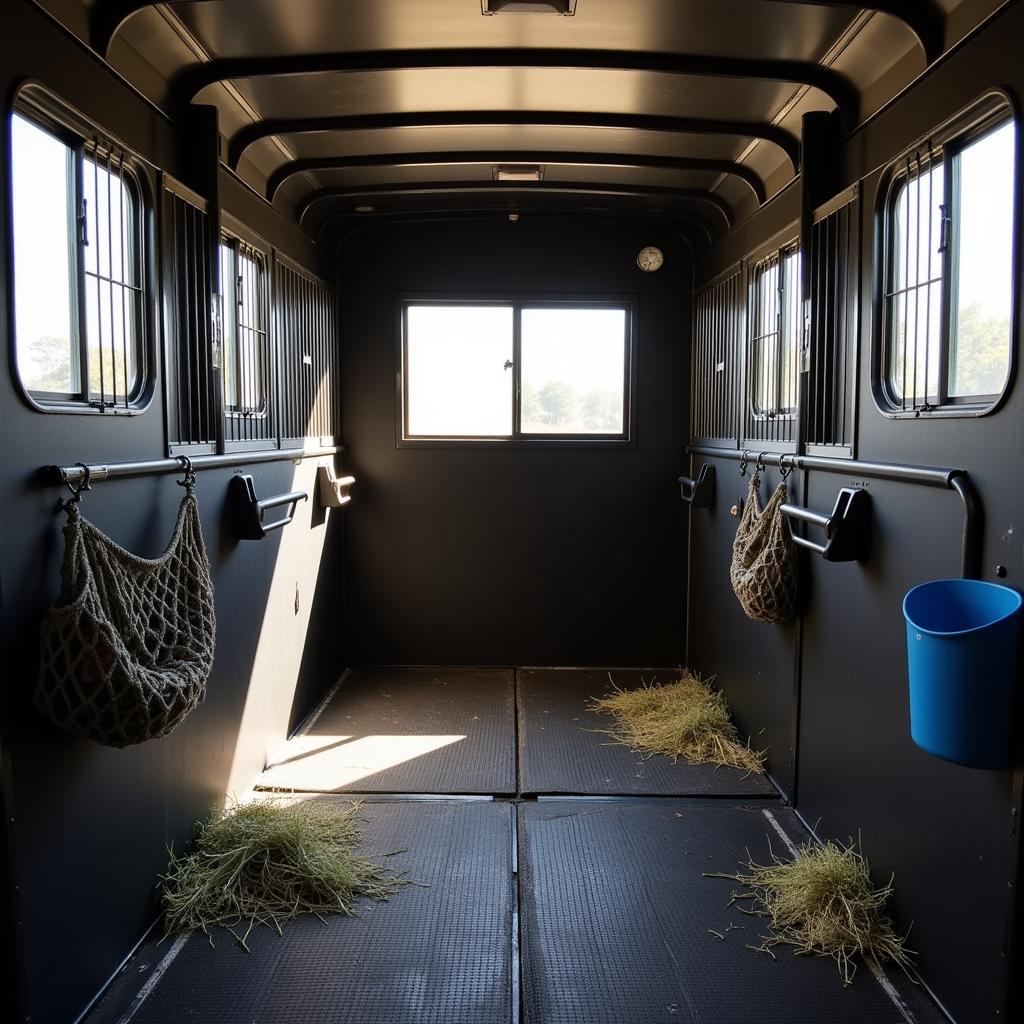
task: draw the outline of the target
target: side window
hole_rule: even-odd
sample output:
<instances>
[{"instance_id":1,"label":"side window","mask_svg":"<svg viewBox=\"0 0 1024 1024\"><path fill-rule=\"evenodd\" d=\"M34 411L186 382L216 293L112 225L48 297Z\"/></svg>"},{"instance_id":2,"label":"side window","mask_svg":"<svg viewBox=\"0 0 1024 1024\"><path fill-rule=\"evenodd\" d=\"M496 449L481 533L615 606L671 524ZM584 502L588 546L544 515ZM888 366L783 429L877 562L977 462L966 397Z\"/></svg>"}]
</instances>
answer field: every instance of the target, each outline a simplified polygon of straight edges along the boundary
<instances>
[{"instance_id":1,"label":"side window","mask_svg":"<svg viewBox=\"0 0 1024 1024\"><path fill-rule=\"evenodd\" d=\"M745 439L788 443L796 440L799 358L801 336L800 253L796 246L788 246L772 253L753 267L750 288L750 333L747 366L747 401Z\"/></svg>"},{"instance_id":2,"label":"side window","mask_svg":"<svg viewBox=\"0 0 1024 1024\"><path fill-rule=\"evenodd\" d=\"M230 235L225 235L220 250L222 292L223 360L222 370L226 441L247 442L276 441L276 429L271 416L271 391L272 373L269 328L269 307L267 259L261 251Z\"/></svg>"},{"instance_id":3,"label":"side window","mask_svg":"<svg viewBox=\"0 0 1024 1024\"><path fill-rule=\"evenodd\" d=\"M914 416L939 410L976 413L994 405L1005 390L1011 370L1013 303L1016 128L1004 109L1001 114L913 151L894 166L884 209L884 248L880 351L876 389L884 411Z\"/></svg>"},{"instance_id":4,"label":"side window","mask_svg":"<svg viewBox=\"0 0 1024 1024\"><path fill-rule=\"evenodd\" d=\"M131 157L101 137L86 138L17 111L11 116L15 353L22 388L37 407L51 410L137 412L147 403L151 388L147 341L147 300L143 192Z\"/></svg>"}]
</instances>

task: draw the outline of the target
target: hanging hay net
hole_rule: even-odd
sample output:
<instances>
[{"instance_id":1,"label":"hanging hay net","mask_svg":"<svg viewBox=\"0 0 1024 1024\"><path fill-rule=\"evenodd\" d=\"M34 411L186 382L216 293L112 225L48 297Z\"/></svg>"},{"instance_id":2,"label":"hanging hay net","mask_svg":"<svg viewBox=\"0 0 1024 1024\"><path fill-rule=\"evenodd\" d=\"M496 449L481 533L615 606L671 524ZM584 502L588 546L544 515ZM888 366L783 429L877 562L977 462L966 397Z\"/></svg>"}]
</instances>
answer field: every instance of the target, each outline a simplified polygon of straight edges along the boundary
<instances>
[{"instance_id":1,"label":"hanging hay net","mask_svg":"<svg viewBox=\"0 0 1024 1024\"><path fill-rule=\"evenodd\" d=\"M765 756L742 742L732 721L725 695L688 671L677 681L665 684L653 684L630 690L615 689L607 696L591 699L590 710L613 715L614 724L608 733L615 741L645 755L658 754L696 764L705 763L738 768L750 773L763 774Z\"/></svg>"},{"instance_id":2,"label":"hanging hay net","mask_svg":"<svg viewBox=\"0 0 1024 1024\"><path fill-rule=\"evenodd\" d=\"M709 873L708 877L729 878L745 886L752 891L733 894L733 900L752 899L755 908L749 912L770 919L772 934L763 938L762 945L750 947L772 955L772 947L783 944L794 946L797 953L832 957L836 961L844 986L851 984L857 968L858 955L878 965L890 961L909 973L911 952L905 948L905 936L899 935L883 910L892 892L892 877L886 885L876 888L870 877L869 864L852 842L845 846L829 841L823 847L811 843L801 846L793 861L783 861L774 855L767 866L746 862L747 873L733 875Z\"/></svg>"},{"instance_id":3,"label":"hanging hay net","mask_svg":"<svg viewBox=\"0 0 1024 1024\"><path fill-rule=\"evenodd\" d=\"M60 597L40 626L40 668L35 693L36 707L58 726L110 746L123 747L168 734L203 700L214 654L215 628L213 588L193 485L189 484L179 510L174 535L163 556L147 560L126 551L80 515L77 503L68 503Z\"/></svg>"},{"instance_id":4,"label":"hanging hay net","mask_svg":"<svg viewBox=\"0 0 1024 1024\"><path fill-rule=\"evenodd\" d=\"M386 900L406 883L400 876L360 855L362 839L358 803L339 807L316 803L285 803L271 800L227 807L199 826L193 851L184 857L172 857L167 873L160 878L167 934L199 930L209 935L212 926L224 926L247 951L247 937L256 925L270 925L280 933L282 923L305 913L323 918L327 914L355 915L357 897Z\"/></svg>"},{"instance_id":5,"label":"hanging hay net","mask_svg":"<svg viewBox=\"0 0 1024 1024\"><path fill-rule=\"evenodd\" d=\"M787 484L782 480L762 510L760 503L758 473L750 481L747 498L735 536L730 573L732 587L746 615L756 621L771 624L788 621L795 613L797 594L796 549L788 520L780 511L787 498Z\"/></svg>"}]
</instances>

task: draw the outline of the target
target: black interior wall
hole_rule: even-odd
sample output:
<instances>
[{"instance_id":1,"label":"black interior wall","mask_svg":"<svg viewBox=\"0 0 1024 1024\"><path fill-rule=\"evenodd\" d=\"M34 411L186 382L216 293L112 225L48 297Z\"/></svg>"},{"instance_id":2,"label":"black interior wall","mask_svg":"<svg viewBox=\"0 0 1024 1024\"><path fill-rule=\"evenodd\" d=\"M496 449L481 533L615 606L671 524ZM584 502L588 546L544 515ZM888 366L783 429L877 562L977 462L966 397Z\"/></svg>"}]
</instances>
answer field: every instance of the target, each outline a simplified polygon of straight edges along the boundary
<instances>
[{"instance_id":1,"label":"black interior wall","mask_svg":"<svg viewBox=\"0 0 1024 1024\"><path fill-rule=\"evenodd\" d=\"M687 428L691 260L685 244L662 227L534 220L526 213L518 223L496 220L366 227L349 236L340 252L345 434L360 492L347 520L348 632L353 663L411 664L674 665L683 660L686 520L676 481L684 466L683 444ZM465 447L396 447L397 298L404 293L633 295L637 302L638 386L638 444L634 450ZM661 272L640 272L634 258L645 244L657 244L667 255Z\"/></svg>"},{"instance_id":2,"label":"black interior wall","mask_svg":"<svg viewBox=\"0 0 1024 1024\"><path fill-rule=\"evenodd\" d=\"M171 842L180 851L192 835L193 825L231 790L240 792L265 764L266 752L322 695L344 667L337 626L341 616L341 514L322 515L312 501L300 506L294 524L262 542L237 542L231 532L224 504L230 469L199 473L198 493L216 590L218 646L206 701L169 737L120 752L51 729L31 707L37 623L57 592L63 516L54 511L58 490L39 486L33 474L42 464L160 458L166 454L162 392L145 413L132 419L33 412L17 394L10 361L6 277L0 301L0 340L5 356L0 374L0 548L4 654L2 721L3 780L15 891L12 915L3 925L20 934L22 993L6 984L0 998L6 1018L65 1024L76 1017L155 917L153 887ZM184 178L187 138L30 4L15 0L3 5L0 39L0 90L8 103L18 82L35 77L161 168ZM172 475L100 482L83 500L83 514L128 549L153 557L167 545L182 492ZM318 252L309 240L232 178L222 174L221 193L225 208L295 260L317 271ZM315 464L285 462L249 467L260 495L315 488ZM8 131L0 132L0 196L9 195ZM0 253L9 256L6 216L0 229Z\"/></svg>"},{"instance_id":3,"label":"black interior wall","mask_svg":"<svg viewBox=\"0 0 1024 1024\"><path fill-rule=\"evenodd\" d=\"M796 628L800 659L788 657L795 628L765 626L746 621L736 605L716 619L693 604L690 660L705 671L717 671L745 729L768 744L774 772L795 756L796 807L824 838L861 838L878 880L895 873L895 911L903 928L913 924L909 945L919 951L923 977L962 1024L1015 1019L1005 1002L1020 961L1012 946L1012 906L1018 883L1017 824L1020 814L1020 773L975 771L936 760L910 741L902 596L916 582L959 575L961 505L954 493L912 485L868 480L874 519L873 549L866 564L834 564L808 557L807 611ZM870 392L874 221L880 169L905 147L994 85L1024 92L1024 73L1009 40L1024 37L1024 10L1018 5L1006 11L857 133L843 148L841 186L862 181L862 266L857 455L858 459L965 468L978 490L986 513L982 577L996 582L995 566L1005 566L1009 586L1024 587L1020 513L1024 491L1015 468L1024 438L1024 392L1019 376L1006 404L994 414L977 419L890 420L878 413ZM702 461L717 461L718 477L716 511L693 513L691 595L709 592L728 605L727 552L736 522L726 511L743 489L736 462L694 457L694 472ZM800 209L792 189L701 262L697 281L709 280L771 236ZM860 477L811 472L795 499L823 512L831 510L838 487L865 483ZM775 486L778 473L770 471L766 487ZM1018 162L1024 137L1018 124ZM1023 294L1018 266L1018 306Z\"/></svg>"}]
</instances>

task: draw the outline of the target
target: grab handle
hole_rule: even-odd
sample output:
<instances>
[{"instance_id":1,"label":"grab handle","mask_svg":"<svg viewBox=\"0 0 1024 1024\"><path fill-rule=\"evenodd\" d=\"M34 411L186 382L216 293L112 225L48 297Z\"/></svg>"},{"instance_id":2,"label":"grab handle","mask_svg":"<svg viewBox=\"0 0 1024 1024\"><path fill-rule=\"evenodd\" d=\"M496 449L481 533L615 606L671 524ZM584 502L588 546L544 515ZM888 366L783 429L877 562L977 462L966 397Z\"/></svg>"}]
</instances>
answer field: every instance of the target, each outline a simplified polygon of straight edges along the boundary
<instances>
[{"instance_id":1,"label":"grab handle","mask_svg":"<svg viewBox=\"0 0 1024 1024\"><path fill-rule=\"evenodd\" d=\"M834 562L866 560L870 544L870 496L865 490L857 488L842 488L837 496L834 508L830 516L802 507L784 503L780 508L781 513L789 518L822 528L825 533L825 543L821 544L794 533L793 538L794 542L821 555L826 560Z\"/></svg>"},{"instance_id":2,"label":"grab handle","mask_svg":"<svg viewBox=\"0 0 1024 1024\"><path fill-rule=\"evenodd\" d=\"M229 486L229 499L232 509L236 537L240 539L261 540L270 532L282 528L292 522L298 502L308 500L308 494L303 491L290 492L261 499L257 497L252 476L245 473L232 477ZM268 524L263 522L265 511L288 505L286 517Z\"/></svg>"},{"instance_id":3,"label":"grab handle","mask_svg":"<svg viewBox=\"0 0 1024 1024\"><path fill-rule=\"evenodd\" d=\"M715 490L715 466L711 464L703 464L696 480L683 476L678 477L682 500L688 503L694 508L710 509L714 506Z\"/></svg>"}]
</instances>

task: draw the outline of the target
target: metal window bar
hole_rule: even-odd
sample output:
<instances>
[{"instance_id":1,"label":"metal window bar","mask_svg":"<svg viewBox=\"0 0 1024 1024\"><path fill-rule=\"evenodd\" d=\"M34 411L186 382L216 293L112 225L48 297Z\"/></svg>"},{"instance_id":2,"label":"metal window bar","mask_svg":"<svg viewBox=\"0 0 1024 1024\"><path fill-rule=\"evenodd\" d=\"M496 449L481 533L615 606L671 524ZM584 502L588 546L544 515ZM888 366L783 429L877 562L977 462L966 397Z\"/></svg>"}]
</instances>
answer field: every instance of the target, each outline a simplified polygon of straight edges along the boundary
<instances>
[{"instance_id":1,"label":"metal window bar","mask_svg":"<svg viewBox=\"0 0 1024 1024\"><path fill-rule=\"evenodd\" d=\"M209 225L206 202L165 177L162 199L163 270L164 276L164 331L166 342L168 437L171 452L202 454L216 451L218 431L215 415L211 325L208 315L212 294Z\"/></svg>"},{"instance_id":2,"label":"metal window bar","mask_svg":"<svg viewBox=\"0 0 1024 1024\"><path fill-rule=\"evenodd\" d=\"M694 315L693 414L692 436L696 439L727 441L734 443L738 441L738 407L739 358L742 347L745 311L743 301L742 273L738 271L725 279L711 286L696 296Z\"/></svg>"},{"instance_id":3,"label":"metal window bar","mask_svg":"<svg viewBox=\"0 0 1024 1024\"><path fill-rule=\"evenodd\" d=\"M945 268L946 230L945 170L940 154L929 144L906 155L887 210L887 242L885 286L883 292L883 361L890 404L900 412L916 412L934 409L940 402L939 374L941 335L941 307Z\"/></svg>"},{"instance_id":4,"label":"metal window bar","mask_svg":"<svg viewBox=\"0 0 1024 1024\"><path fill-rule=\"evenodd\" d=\"M335 355L335 301L333 292L321 282L278 259L276 266L277 317L281 366L282 436L284 443L292 445L304 444L307 439L333 439L339 432L337 362Z\"/></svg>"},{"instance_id":5,"label":"metal window bar","mask_svg":"<svg viewBox=\"0 0 1024 1024\"><path fill-rule=\"evenodd\" d=\"M80 177L79 243L82 269L81 322L85 325L82 349L82 393L88 404L100 410L130 410L147 377L144 337L144 281L141 194L124 151L98 134L83 144Z\"/></svg>"},{"instance_id":6,"label":"metal window bar","mask_svg":"<svg viewBox=\"0 0 1024 1024\"><path fill-rule=\"evenodd\" d=\"M860 257L860 217L859 193L855 188L816 213L811 232L811 317L809 347L809 378L807 391L806 444L808 453L853 457L855 403L853 392L856 374Z\"/></svg>"}]
</instances>

